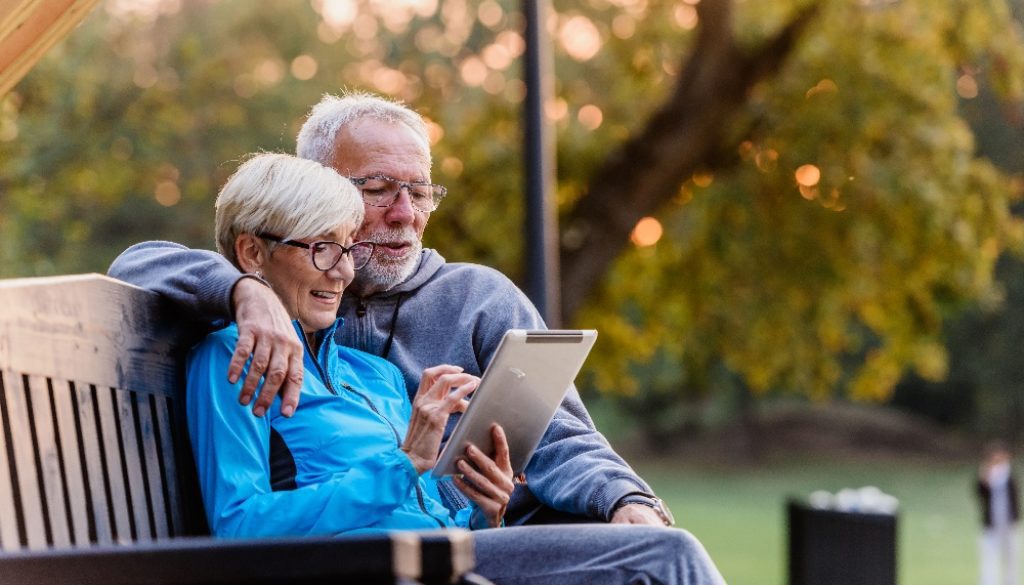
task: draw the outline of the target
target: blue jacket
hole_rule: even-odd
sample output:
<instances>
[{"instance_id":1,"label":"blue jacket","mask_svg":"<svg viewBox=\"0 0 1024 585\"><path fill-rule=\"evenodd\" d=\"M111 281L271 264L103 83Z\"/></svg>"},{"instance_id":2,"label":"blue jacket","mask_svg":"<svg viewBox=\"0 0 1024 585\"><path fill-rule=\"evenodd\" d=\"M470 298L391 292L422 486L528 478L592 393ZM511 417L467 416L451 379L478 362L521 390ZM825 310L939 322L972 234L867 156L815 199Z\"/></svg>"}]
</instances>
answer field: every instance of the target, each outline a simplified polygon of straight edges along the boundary
<instances>
[{"instance_id":1,"label":"blue jacket","mask_svg":"<svg viewBox=\"0 0 1024 585\"><path fill-rule=\"evenodd\" d=\"M299 408L291 419L281 416L279 398L264 418L255 417L236 400L242 383L228 384L225 374L239 334L234 324L210 334L190 352L187 362L187 398L188 426L208 520L214 535L232 537L326 535L394 529L427 529L467 524L468 510L454 521L440 501L437 485L427 474L420 476L400 446L407 430L411 407L400 371L384 359L336 344L334 337L341 320L318 335L321 345L315 357L307 344L304 359L305 373ZM271 490L270 449L274 441L292 461L294 482L284 491Z\"/></svg>"}]
</instances>

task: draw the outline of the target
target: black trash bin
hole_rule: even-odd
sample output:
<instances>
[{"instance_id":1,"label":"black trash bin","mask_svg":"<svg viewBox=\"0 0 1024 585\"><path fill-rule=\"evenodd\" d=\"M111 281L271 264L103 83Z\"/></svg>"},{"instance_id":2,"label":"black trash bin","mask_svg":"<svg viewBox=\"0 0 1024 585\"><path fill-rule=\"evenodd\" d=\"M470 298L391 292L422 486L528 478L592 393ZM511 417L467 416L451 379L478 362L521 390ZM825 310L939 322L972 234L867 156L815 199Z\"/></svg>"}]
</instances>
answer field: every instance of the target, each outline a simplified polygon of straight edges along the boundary
<instances>
[{"instance_id":1,"label":"black trash bin","mask_svg":"<svg viewBox=\"0 0 1024 585\"><path fill-rule=\"evenodd\" d=\"M896 534L897 518L895 514L853 512L814 508L796 500L789 500L788 505L788 550L789 585L896 585Z\"/></svg>"}]
</instances>

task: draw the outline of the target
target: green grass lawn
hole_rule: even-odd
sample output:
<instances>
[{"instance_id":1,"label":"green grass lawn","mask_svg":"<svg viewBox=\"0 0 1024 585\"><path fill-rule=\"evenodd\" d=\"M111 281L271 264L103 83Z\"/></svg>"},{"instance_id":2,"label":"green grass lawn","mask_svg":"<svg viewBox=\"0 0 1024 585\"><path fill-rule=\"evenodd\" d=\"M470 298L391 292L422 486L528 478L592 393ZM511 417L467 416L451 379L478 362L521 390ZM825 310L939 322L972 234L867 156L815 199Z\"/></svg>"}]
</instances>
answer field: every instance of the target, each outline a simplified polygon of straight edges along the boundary
<instances>
[{"instance_id":1,"label":"green grass lawn","mask_svg":"<svg viewBox=\"0 0 1024 585\"><path fill-rule=\"evenodd\" d=\"M789 496L805 497L814 490L823 489L834 492L841 488L873 485L899 498L898 541L898 576L900 585L965 585L976 581L976 537L978 520L971 487L974 469L966 465L892 461L824 462L794 461L748 468L705 468L666 460L641 462L632 457L635 467L672 509L679 524L693 533L704 543L730 585L783 585L787 582L785 504Z\"/></svg>"}]
</instances>

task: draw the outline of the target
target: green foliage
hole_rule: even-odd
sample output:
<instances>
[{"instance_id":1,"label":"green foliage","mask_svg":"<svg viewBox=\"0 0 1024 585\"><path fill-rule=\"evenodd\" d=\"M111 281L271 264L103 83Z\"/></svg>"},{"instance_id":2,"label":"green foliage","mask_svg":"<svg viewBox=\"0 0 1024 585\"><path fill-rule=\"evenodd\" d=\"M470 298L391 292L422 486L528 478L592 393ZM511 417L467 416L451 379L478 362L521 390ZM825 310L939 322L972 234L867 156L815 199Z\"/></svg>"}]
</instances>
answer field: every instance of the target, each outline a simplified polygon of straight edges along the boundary
<instances>
[{"instance_id":1,"label":"green foliage","mask_svg":"<svg viewBox=\"0 0 1024 585\"><path fill-rule=\"evenodd\" d=\"M4 275L34 275L101 270L127 245L145 239L164 238L207 247L212 243L212 202L218 189L243 153L260 149L292 149L292 132L278 112L289 106L281 97L309 104L317 93L297 91L299 84L285 80L273 91L240 101L235 89L241 81L229 72L269 69L268 79L281 67L278 51L260 34L246 39L245 30L268 18L285 22L291 12L282 9L272 16L267 8L241 2L227 27L216 22L223 15L185 11L191 18L162 17L150 23L132 16L114 17L98 9L73 36L44 59L5 101L18 133L0 144L0 159L4 161L4 196L0 203L0 243ZM300 116L306 106L295 104L294 114ZM313 24L307 21L307 29L295 34L310 34ZM219 4L206 12L218 12Z\"/></svg>"},{"instance_id":2,"label":"green foliage","mask_svg":"<svg viewBox=\"0 0 1024 585\"><path fill-rule=\"evenodd\" d=\"M884 398L907 366L933 379L947 370L940 328L949 311L992 294L992 266L1004 249L1021 245L1022 228L1008 211L1018 194L1008 177L975 155L972 133L958 111L957 81L983 77L1011 101L1024 95L1024 53L1003 0L821 0L822 11L781 75L757 89L731 132L742 133L732 170L693 177L659 216L665 231L658 244L626 253L573 324L602 330L590 378L604 391L648 395L654 406L701 395L737 379L758 393L780 388L822 397L843 386L857 397ZM245 152L291 149L303 116L321 94L353 87L405 99L435 123L434 179L451 187L448 201L432 216L426 240L450 259L484 262L518 278L521 267L520 79L521 21L511 0L391 2L185 0L156 5L163 12L124 11L120 2L97 9L71 37L48 55L0 106L0 277L103 270L123 247L144 239L169 239L195 246L212 247L212 205L217 190ZM696 12L688 2L561 0L549 25L555 39L556 101L549 107L558 135L560 209L586 204L585 181L620 140L636 131L676 82L695 30ZM780 28L804 1L735 2L737 37L748 48ZM801 188L793 177L804 165L814 165L821 178Z\"/></svg>"},{"instance_id":3,"label":"green foliage","mask_svg":"<svg viewBox=\"0 0 1024 585\"><path fill-rule=\"evenodd\" d=\"M1024 228L1009 210L1020 194L1011 179L974 154L973 133L958 113L957 80L964 69L981 70L992 61L1020 62L1024 52L1003 4L996 2L931 2L867 3L824 1L821 14L781 76L755 93L748 107L752 132L738 148L739 166L718 176L694 177L660 218L666 234L653 249L638 249L622 258L609 276L609 284L579 319L602 330L600 384L631 393L663 393L655 381L622 376L615 355L643 365L658 352L670 351L692 371L709 372L722 363L757 394L782 388L824 398L842 386L857 399L885 399L908 367L929 380L944 377L947 367L941 324L953 309L996 296L991 274L996 260L1006 248L1020 247ZM1019 101L1019 70L984 70ZM675 392L701 395L719 384L722 379L690 377Z\"/></svg>"},{"instance_id":4,"label":"green foliage","mask_svg":"<svg viewBox=\"0 0 1024 585\"><path fill-rule=\"evenodd\" d=\"M946 323L944 329L949 355L949 374L944 380L929 382L911 375L897 386L892 402L895 406L921 413L949 426L955 426L982 437L998 438L1016 443L1024 436L1024 382L1017 356L1024 341L1024 264L1019 257L1004 256L997 265L996 276L1006 297L999 304L972 308Z\"/></svg>"}]
</instances>

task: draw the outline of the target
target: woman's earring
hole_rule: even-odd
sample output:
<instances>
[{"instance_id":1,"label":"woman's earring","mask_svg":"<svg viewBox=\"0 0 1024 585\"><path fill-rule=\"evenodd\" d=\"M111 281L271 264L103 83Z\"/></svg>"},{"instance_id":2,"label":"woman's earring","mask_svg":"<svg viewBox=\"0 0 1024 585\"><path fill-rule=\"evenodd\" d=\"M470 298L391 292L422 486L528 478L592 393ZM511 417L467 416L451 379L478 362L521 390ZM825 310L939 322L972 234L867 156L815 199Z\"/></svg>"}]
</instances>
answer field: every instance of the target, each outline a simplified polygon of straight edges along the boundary
<instances>
[{"instance_id":1,"label":"woman's earring","mask_svg":"<svg viewBox=\"0 0 1024 585\"><path fill-rule=\"evenodd\" d=\"M255 273L256 277L262 280L265 280L265 278L263 274L260 270L256 270Z\"/></svg>"}]
</instances>

